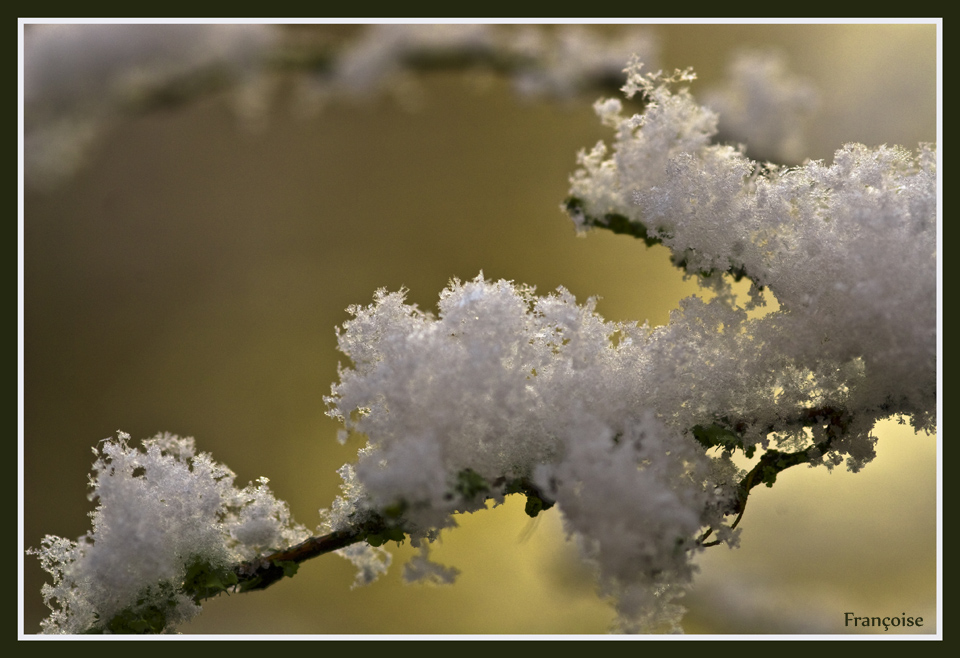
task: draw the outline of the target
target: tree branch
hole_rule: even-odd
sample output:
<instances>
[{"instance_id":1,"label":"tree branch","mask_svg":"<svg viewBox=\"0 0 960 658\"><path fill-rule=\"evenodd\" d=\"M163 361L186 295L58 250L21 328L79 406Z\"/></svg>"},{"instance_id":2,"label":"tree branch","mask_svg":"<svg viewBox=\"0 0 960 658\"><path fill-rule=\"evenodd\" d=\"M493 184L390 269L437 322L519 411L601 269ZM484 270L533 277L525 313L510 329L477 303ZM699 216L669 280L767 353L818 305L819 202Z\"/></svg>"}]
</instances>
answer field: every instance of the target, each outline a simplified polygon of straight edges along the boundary
<instances>
[{"instance_id":1,"label":"tree branch","mask_svg":"<svg viewBox=\"0 0 960 658\"><path fill-rule=\"evenodd\" d=\"M378 515L358 527L337 531L324 535L310 538L294 546L236 566L233 570L237 577L235 589L242 592L266 589L286 576L292 576L299 564L312 558L339 550L375 535L402 532L401 526ZM826 422L827 439L798 452L789 453L774 449L767 450L756 464L737 486L738 494L737 501L727 514L737 516L730 528L736 528L743 516L750 491L761 484L772 486L778 474L790 467L809 462L814 448L822 454L828 451L833 440L843 435L850 424L851 418L845 410L828 407L802 410L798 423L805 427ZM526 513L534 518L540 511L551 508L555 504L528 477L509 482L504 477L491 483L496 487L504 487L505 494L522 493L527 497ZM487 493L490 486L467 468L459 477L458 490L467 497ZM702 543L713 531L709 528L699 539L701 546L716 546L720 541ZM743 421L730 423L735 432L742 432L747 427ZM212 597L221 591L198 595L198 600ZM716 443L730 449L732 445ZM732 447L744 447L740 444Z\"/></svg>"},{"instance_id":2,"label":"tree branch","mask_svg":"<svg viewBox=\"0 0 960 658\"><path fill-rule=\"evenodd\" d=\"M265 589L283 578L296 572L296 566L309 559L341 549L364 540L370 532L365 528L336 531L322 536L312 537L294 546L239 565L234 570L237 576L236 589L241 592Z\"/></svg>"}]
</instances>

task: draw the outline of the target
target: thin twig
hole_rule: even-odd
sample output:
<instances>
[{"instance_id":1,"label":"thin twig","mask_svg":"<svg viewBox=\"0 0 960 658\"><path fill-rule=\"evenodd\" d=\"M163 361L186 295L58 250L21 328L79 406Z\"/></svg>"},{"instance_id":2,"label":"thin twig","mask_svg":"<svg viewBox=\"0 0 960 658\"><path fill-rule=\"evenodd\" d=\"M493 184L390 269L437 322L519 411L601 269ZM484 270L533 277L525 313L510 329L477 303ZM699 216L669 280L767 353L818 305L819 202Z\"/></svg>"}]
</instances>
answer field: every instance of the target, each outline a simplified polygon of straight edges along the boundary
<instances>
[{"instance_id":1,"label":"thin twig","mask_svg":"<svg viewBox=\"0 0 960 658\"><path fill-rule=\"evenodd\" d=\"M240 564L235 569L238 578L237 589L244 592L265 589L283 578L287 573L284 563L298 564L312 558L339 550L363 540L368 534L368 529L350 529L337 531L322 536L312 537L290 548L275 552L253 561Z\"/></svg>"}]
</instances>

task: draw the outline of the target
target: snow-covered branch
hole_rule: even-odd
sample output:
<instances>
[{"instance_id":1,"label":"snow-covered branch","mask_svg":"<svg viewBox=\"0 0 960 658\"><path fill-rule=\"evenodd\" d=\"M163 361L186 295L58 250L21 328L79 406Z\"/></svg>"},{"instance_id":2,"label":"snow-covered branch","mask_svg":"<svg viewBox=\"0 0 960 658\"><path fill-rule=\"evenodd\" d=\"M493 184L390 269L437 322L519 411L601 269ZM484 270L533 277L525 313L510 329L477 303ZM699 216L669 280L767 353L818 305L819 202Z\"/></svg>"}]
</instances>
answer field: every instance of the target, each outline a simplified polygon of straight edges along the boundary
<instances>
[{"instance_id":1,"label":"snow-covered branch","mask_svg":"<svg viewBox=\"0 0 960 658\"><path fill-rule=\"evenodd\" d=\"M920 432L936 430L936 146L925 144L914 150L846 144L829 163L814 160L794 168L762 163L718 139L718 114L696 101L687 87L693 72L645 73L638 59L626 68L625 96L642 98L643 113L627 116L619 99L600 100L594 106L602 122L615 131L612 147L602 142L580 153L564 207L580 232L601 227L668 247L673 261L713 296L684 298L664 327L605 321L592 298L580 303L564 288L544 294L508 280L450 281L433 314L406 302L406 291L378 290L370 305L356 305L339 333L339 349L350 359L326 400L329 414L344 423L340 439L365 438L356 463L341 468L343 494L333 502L315 536L292 519L285 503L275 499L264 480L236 489L232 471L195 450L192 440L161 434L135 450L122 433L95 450L91 498L98 502L91 531L76 542L49 535L36 553L54 581L43 593L54 612L43 625L46 632L164 632L195 615L202 600L221 592L259 590L293 574L302 561L334 550L359 566L358 582L371 582L388 568L385 542L409 540L423 552L407 569L407 578L449 581L456 570L430 561L429 546L456 517L520 493L531 517L555 505L585 559L597 567L600 590L616 602L620 631L679 631L680 598L694 576L693 555L716 542L736 545L748 495L759 484L773 485L779 472L803 464L860 469L874 457L873 425L888 417L905 418ZM424 51L404 47L403 31L393 31L342 57L337 69L358 88L372 86L378 74ZM429 51L449 56L453 46L476 54L502 51L483 30L475 30L450 42L437 36ZM770 90L765 107L776 107L778 98L806 113L811 95L798 84ZM738 69L743 86L784 77L747 60ZM793 149L797 135L766 135L761 149ZM749 303L739 304L730 282L746 277L752 284ZM760 460L747 472L731 460L737 451ZM728 96L714 106L751 114ZM774 299L778 309L757 317L748 313Z\"/></svg>"}]
</instances>

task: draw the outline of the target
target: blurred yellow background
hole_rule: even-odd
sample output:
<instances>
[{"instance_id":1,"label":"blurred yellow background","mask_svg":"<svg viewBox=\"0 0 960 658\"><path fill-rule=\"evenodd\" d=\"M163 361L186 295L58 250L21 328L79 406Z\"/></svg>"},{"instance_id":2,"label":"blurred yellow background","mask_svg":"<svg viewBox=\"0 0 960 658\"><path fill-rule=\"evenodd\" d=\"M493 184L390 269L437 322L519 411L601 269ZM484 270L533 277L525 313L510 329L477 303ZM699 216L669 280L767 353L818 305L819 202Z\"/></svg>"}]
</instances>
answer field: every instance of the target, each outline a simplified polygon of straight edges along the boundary
<instances>
[{"instance_id":1,"label":"blurred yellow background","mask_svg":"<svg viewBox=\"0 0 960 658\"><path fill-rule=\"evenodd\" d=\"M506 278L548 291L564 285L580 300L599 295L599 312L607 318L664 324L680 299L699 290L669 264L667 250L599 231L580 239L559 209L578 150L610 136L592 113L592 96L561 103L519 99L505 81L456 73L422 75L419 108L414 112L383 96L362 105L333 101L312 119L297 118L281 85L265 123L256 132L240 127L222 96L118 121L90 153L87 165L61 187L25 196L24 542L35 547L46 533L76 538L89 529L86 479L95 443L122 428L138 440L164 430L196 437L198 447L235 470L240 484L265 475L299 521L311 528L339 491L338 467L356 455L357 439L341 447L322 399L338 376L335 327L347 319L346 306L369 303L376 288L409 288L408 300L430 310L450 278ZM924 632L936 631L936 439L889 423L879 429L878 458L860 474L797 467L781 475L774 489L756 489L743 520L742 549L712 548L699 559L703 569L686 601L689 633L844 633L844 614L924 616ZM613 610L596 595L592 576L565 539L556 508L531 521L516 500L460 520L461 527L444 533L433 555L463 572L453 587L403 586L400 576L410 545L392 549L395 562L387 577L369 587L351 590L353 566L336 556L322 556L268 591L211 600L185 633L339 634L418 633L606 633ZM907 145L936 140L936 33L933 25L894 26L810 25L653 26L661 41L663 68L694 66L699 75L693 94L719 81L736 47L773 46L783 49L795 71L810 76L821 90L823 109L807 154L826 159L845 141ZM46 576L34 558L24 560L24 633L35 633L47 612L39 593Z\"/></svg>"}]
</instances>

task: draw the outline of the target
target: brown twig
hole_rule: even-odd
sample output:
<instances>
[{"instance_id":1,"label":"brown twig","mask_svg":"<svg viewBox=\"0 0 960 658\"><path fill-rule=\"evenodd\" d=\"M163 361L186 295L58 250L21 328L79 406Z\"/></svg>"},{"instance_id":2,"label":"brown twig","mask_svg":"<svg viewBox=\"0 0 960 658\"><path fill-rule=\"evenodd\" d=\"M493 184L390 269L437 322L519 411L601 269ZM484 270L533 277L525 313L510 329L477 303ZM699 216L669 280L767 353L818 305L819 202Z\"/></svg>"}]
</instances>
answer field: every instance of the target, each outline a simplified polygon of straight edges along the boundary
<instances>
[{"instance_id":1,"label":"brown twig","mask_svg":"<svg viewBox=\"0 0 960 658\"><path fill-rule=\"evenodd\" d=\"M336 531L322 536L312 537L292 547L272 553L261 558L238 565L235 569L238 578L237 589L244 592L265 589L288 575L290 563L297 564L318 556L336 551L363 540L368 535L368 530L364 528Z\"/></svg>"},{"instance_id":2,"label":"brown twig","mask_svg":"<svg viewBox=\"0 0 960 658\"><path fill-rule=\"evenodd\" d=\"M810 462L812 450L816 450L822 455L829 450L834 439L839 438L845 434L852 420L851 416L844 410L829 407L805 409L801 412L799 424L804 427L826 423L827 439L797 452L789 453L773 449L767 450L757 463L737 485L737 500L725 515L737 515L730 528L736 528L743 517L750 491L761 484L772 486L778 474L790 467ZM702 547L716 546L724 542L719 540L704 542L713 533L713 528L708 528L696 542ZM744 432L747 426L745 422L731 423L736 432ZM773 432L775 428L768 428L768 432Z\"/></svg>"}]
</instances>

